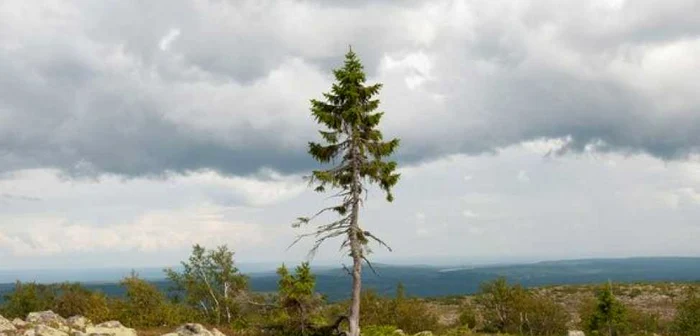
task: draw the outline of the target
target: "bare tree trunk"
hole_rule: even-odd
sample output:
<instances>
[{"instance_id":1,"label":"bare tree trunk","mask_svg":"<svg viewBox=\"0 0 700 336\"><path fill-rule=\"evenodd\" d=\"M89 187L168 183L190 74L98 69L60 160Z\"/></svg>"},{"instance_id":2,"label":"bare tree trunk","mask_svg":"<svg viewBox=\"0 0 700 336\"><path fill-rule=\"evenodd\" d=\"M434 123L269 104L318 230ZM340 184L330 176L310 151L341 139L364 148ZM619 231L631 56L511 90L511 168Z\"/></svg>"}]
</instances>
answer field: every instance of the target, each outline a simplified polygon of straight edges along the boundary
<instances>
[{"instance_id":1,"label":"bare tree trunk","mask_svg":"<svg viewBox=\"0 0 700 336\"><path fill-rule=\"evenodd\" d=\"M350 313L348 318L349 328L349 336L360 336L360 327L359 325L360 319L361 279L362 261L362 244L359 237L360 229L358 221L359 213L361 184L360 186L359 158L359 154L357 150L357 144L353 142L353 159L352 206L351 222L349 235L351 254L353 260L352 279L352 299Z\"/></svg>"},{"instance_id":2,"label":"bare tree trunk","mask_svg":"<svg viewBox=\"0 0 700 336\"><path fill-rule=\"evenodd\" d=\"M356 251L361 248L359 240L356 237L354 242L351 242L351 246L355 245L359 247L354 247L351 249L356 250L352 252L353 261L352 280L353 278L352 291L352 300L349 319L350 336L359 336L360 334L359 322L360 318L361 281L361 274L362 262L361 251Z\"/></svg>"},{"instance_id":3,"label":"bare tree trunk","mask_svg":"<svg viewBox=\"0 0 700 336\"><path fill-rule=\"evenodd\" d=\"M229 294L230 284L229 282L225 282L224 285L224 301L227 317L227 322L230 326L232 317L230 310L230 302L228 294Z\"/></svg>"},{"instance_id":4,"label":"bare tree trunk","mask_svg":"<svg viewBox=\"0 0 700 336\"><path fill-rule=\"evenodd\" d=\"M209 310L204 301L202 300L199 301L200 305L202 308L205 314L205 316L209 317Z\"/></svg>"},{"instance_id":5,"label":"bare tree trunk","mask_svg":"<svg viewBox=\"0 0 700 336\"><path fill-rule=\"evenodd\" d=\"M215 304L216 320L216 324L219 325L220 323L221 310L219 301L216 296L207 277L205 272L200 268L199 267L199 272L203 279L208 289L209 293L213 300Z\"/></svg>"},{"instance_id":6,"label":"bare tree trunk","mask_svg":"<svg viewBox=\"0 0 700 336\"><path fill-rule=\"evenodd\" d=\"M306 316L304 307L300 304L299 308L300 312L301 320L301 331L302 335L306 335Z\"/></svg>"}]
</instances>

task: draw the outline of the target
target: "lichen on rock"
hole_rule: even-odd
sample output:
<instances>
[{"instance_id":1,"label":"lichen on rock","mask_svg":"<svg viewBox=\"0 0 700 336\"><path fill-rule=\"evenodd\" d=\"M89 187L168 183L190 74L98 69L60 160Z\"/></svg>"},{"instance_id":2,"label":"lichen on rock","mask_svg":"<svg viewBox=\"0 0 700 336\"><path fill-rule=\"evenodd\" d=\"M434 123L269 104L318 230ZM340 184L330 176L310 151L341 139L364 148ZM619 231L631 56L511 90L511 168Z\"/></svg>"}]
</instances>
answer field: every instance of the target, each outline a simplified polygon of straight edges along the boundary
<instances>
[{"instance_id":1,"label":"lichen on rock","mask_svg":"<svg viewBox=\"0 0 700 336\"><path fill-rule=\"evenodd\" d=\"M16 331L16 326L11 322L0 315L0 333L5 333L9 331Z\"/></svg>"}]
</instances>

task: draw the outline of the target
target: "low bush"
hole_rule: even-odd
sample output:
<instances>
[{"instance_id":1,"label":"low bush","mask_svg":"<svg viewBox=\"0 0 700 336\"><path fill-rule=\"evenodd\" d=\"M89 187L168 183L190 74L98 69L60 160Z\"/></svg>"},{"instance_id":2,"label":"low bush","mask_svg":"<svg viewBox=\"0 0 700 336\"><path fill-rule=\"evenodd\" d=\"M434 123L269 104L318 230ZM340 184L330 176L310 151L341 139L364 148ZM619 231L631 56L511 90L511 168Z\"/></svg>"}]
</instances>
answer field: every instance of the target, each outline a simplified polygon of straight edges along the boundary
<instances>
[{"instance_id":1,"label":"low bush","mask_svg":"<svg viewBox=\"0 0 700 336\"><path fill-rule=\"evenodd\" d=\"M91 291L77 283L66 283L59 286L58 293L55 299L52 310L62 316L68 317L78 315L84 316L97 323L105 321L111 318L111 314L108 299L104 294Z\"/></svg>"},{"instance_id":2,"label":"low bush","mask_svg":"<svg viewBox=\"0 0 700 336\"><path fill-rule=\"evenodd\" d=\"M690 288L688 291L686 297L678 306L676 315L672 323L671 328L675 335L694 336L700 336L700 293L695 289Z\"/></svg>"},{"instance_id":3,"label":"low bush","mask_svg":"<svg viewBox=\"0 0 700 336\"><path fill-rule=\"evenodd\" d=\"M478 318L478 314L474 306L470 303L466 303L468 304L463 304L460 308L460 312L458 320L459 325L468 329L473 329L477 326Z\"/></svg>"},{"instance_id":4,"label":"low bush","mask_svg":"<svg viewBox=\"0 0 700 336\"><path fill-rule=\"evenodd\" d=\"M0 314L9 318L22 318L26 317L28 313L32 312L48 310L53 308L55 303L57 292L56 285L48 285L33 283L23 283L18 281L15 285L14 290L10 293L4 296L5 303L0 310Z\"/></svg>"},{"instance_id":5,"label":"low bush","mask_svg":"<svg viewBox=\"0 0 700 336\"><path fill-rule=\"evenodd\" d=\"M379 296L373 290L367 290L363 291L361 299L361 317L360 322L364 328L366 326L373 326L392 325L408 333L414 333L424 331L438 331L440 328L439 319L437 315L426 302L418 299L404 297L402 285L398 285L396 298L391 298Z\"/></svg>"},{"instance_id":6,"label":"low bush","mask_svg":"<svg viewBox=\"0 0 700 336\"><path fill-rule=\"evenodd\" d=\"M382 325L378 326L372 325L373 326L362 327L361 332L362 336L397 336L396 332L398 328L393 326Z\"/></svg>"},{"instance_id":7,"label":"low bush","mask_svg":"<svg viewBox=\"0 0 700 336\"><path fill-rule=\"evenodd\" d=\"M476 297L476 302L480 307L482 311L483 322L482 331L493 333L508 333L546 336L564 334L567 329L568 315L563 308L551 300L542 296L539 296L527 291L519 285L509 285L503 277L483 284L479 293Z\"/></svg>"}]
</instances>

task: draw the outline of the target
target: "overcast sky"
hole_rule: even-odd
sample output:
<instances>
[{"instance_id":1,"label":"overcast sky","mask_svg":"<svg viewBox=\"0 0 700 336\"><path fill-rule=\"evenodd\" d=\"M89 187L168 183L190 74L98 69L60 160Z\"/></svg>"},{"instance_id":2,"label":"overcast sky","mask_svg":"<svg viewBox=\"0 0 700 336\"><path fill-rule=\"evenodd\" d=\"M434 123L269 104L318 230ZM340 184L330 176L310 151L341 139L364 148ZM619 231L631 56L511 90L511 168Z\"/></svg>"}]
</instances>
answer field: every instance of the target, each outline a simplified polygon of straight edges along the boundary
<instances>
[{"instance_id":1,"label":"overcast sky","mask_svg":"<svg viewBox=\"0 0 700 336\"><path fill-rule=\"evenodd\" d=\"M44 1L4 0L0 2L0 268L16 268L124 266L129 267L172 265L186 257L192 244L229 244L241 262L276 261L301 262L309 243L286 250L299 232L289 226L296 217L312 213L328 201L308 189L302 177L319 166L306 155L306 143L317 138L308 99L319 98L332 84L331 70L341 64L349 43L362 59L370 83L381 82L384 135L402 138L396 158L403 174L391 204L374 191L362 212L362 224L384 238L394 249L393 254L375 247L377 261L548 259L664 255L700 256L700 2L695 0L495 1L272 1L176 0L132 1ZM316 260L339 263L344 256L333 241L318 255Z\"/></svg>"}]
</instances>

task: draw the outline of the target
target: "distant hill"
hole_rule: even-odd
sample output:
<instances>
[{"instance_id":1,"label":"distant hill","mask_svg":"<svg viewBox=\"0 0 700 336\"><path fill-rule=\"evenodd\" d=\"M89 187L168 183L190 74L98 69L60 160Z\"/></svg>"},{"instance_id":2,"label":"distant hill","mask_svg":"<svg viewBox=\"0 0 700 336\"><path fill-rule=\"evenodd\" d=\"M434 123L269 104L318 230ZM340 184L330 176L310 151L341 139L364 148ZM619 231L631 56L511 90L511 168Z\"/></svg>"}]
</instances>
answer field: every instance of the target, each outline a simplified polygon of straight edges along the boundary
<instances>
[{"instance_id":1,"label":"distant hill","mask_svg":"<svg viewBox=\"0 0 700 336\"><path fill-rule=\"evenodd\" d=\"M529 287L537 287L549 285L556 285L600 283L610 280L616 282L651 282L666 281L687 282L700 281L700 258L630 258L628 259L596 259L538 262L540 263L464 268L438 268L426 266L408 266L374 265L377 275L366 268L363 277L364 284L383 294L393 294L398 282L402 282L408 294L421 297L431 297L474 293L478 290L481 283L502 276L513 282ZM351 279L340 268L317 273L317 290L334 300L347 297ZM262 291L275 290L277 278L273 276L252 277L252 289Z\"/></svg>"},{"instance_id":2,"label":"distant hill","mask_svg":"<svg viewBox=\"0 0 700 336\"><path fill-rule=\"evenodd\" d=\"M402 282L409 295L424 297L470 294L477 291L481 283L502 276L513 282L529 287L552 285L600 283L609 281L628 283L635 282L659 282L663 281L686 282L700 281L700 258L683 257L603 259L552 261L524 264L472 267L468 268L460 267L402 266L380 264L375 266L376 274L366 267L363 278L366 288L372 288L381 294L392 295L398 282ZM340 268L323 268L315 270L317 281L317 290L333 301L347 298L350 285L350 277ZM277 287L277 276L272 272L249 273L252 290L264 292L275 291ZM115 283L83 282L87 287L112 295L118 296L123 294L123 289ZM164 290L169 286L166 280L150 280ZM0 293L10 291L13 284L0 284Z\"/></svg>"}]
</instances>

